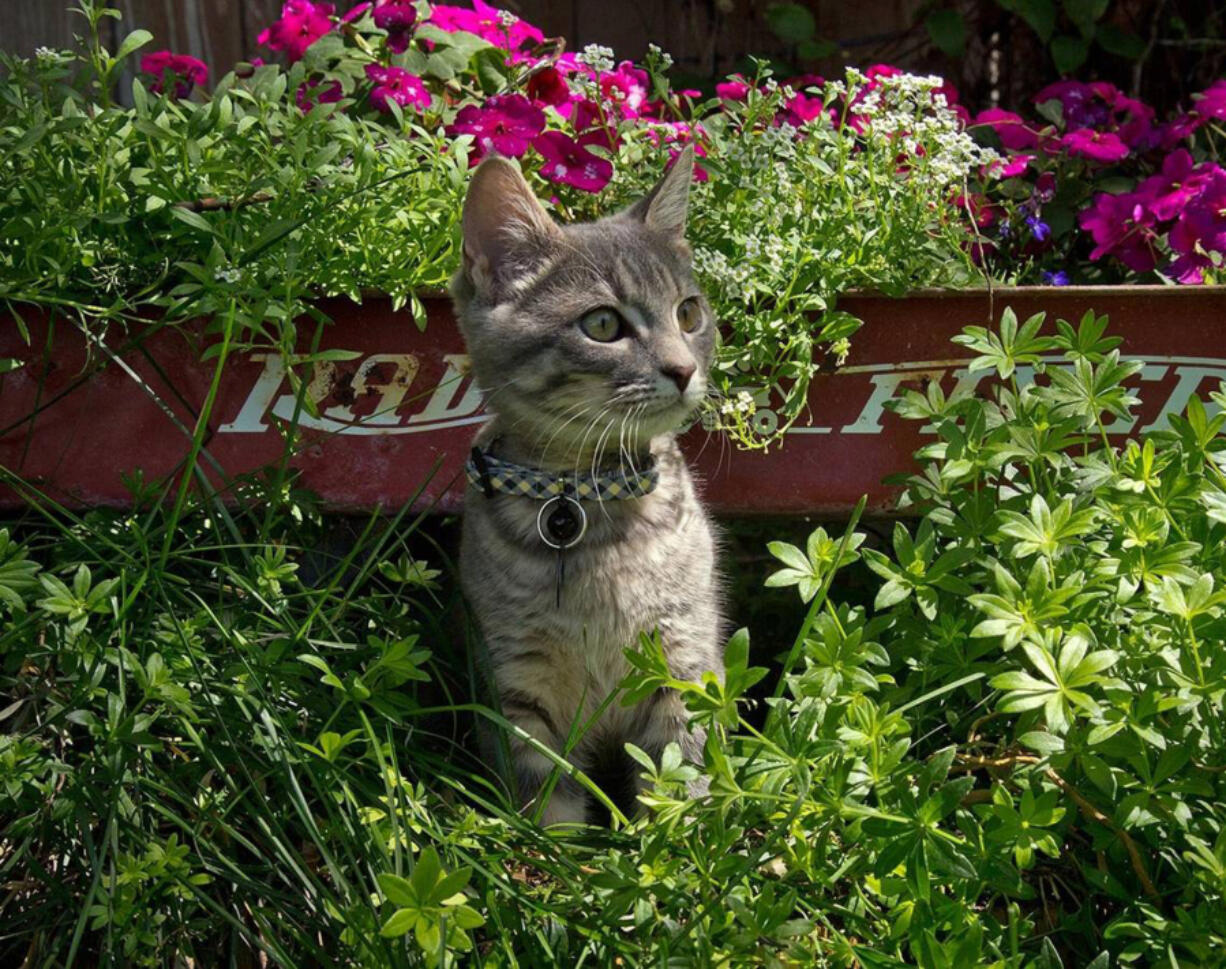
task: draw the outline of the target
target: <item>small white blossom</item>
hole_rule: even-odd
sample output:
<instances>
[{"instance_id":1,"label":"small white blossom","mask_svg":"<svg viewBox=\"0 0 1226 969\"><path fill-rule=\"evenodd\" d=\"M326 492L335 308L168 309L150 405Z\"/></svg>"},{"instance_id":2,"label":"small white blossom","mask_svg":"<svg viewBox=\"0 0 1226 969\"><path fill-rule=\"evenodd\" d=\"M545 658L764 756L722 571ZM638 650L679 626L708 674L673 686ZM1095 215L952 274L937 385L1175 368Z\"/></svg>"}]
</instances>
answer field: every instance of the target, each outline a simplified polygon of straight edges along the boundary
<instances>
[{"instance_id":1,"label":"small white blossom","mask_svg":"<svg viewBox=\"0 0 1226 969\"><path fill-rule=\"evenodd\" d=\"M596 44L587 44L582 51L576 55L576 60L597 72L611 71L614 66L614 52L611 48Z\"/></svg>"},{"instance_id":2,"label":"small white blossom","mask_svg":"<svg viewBox=\"0 0 1226 969\"><path fill-rule=\"evenodd\" d=\"M515 14L508 10L502 9L498 9L498 18L500 22L506 29L514 26L520 20Z\"/></svg>"},{"instance_id":3,"label":"small white blossom","mask_svg":"<svg viewBox=\"0 0 1226 969\"><path fill-rule=\"evenodd\" d=\"M218 268L214 274L214 279L219 282L230 283L235 283L242 279L242 271L236 268Z\"/></svg>"},{"instance_id":4,"label":"small white blossom","mask_svg":"<svg viewBox=\"0 0 1226 969\"><path fill-rule=\"evenodd\" d=\"M663 70L668 70L674 63L673 57L669 53L662 50L658 45L651 43L648 47L649 54L656 59Z\"/></svg>"}]
</instances>

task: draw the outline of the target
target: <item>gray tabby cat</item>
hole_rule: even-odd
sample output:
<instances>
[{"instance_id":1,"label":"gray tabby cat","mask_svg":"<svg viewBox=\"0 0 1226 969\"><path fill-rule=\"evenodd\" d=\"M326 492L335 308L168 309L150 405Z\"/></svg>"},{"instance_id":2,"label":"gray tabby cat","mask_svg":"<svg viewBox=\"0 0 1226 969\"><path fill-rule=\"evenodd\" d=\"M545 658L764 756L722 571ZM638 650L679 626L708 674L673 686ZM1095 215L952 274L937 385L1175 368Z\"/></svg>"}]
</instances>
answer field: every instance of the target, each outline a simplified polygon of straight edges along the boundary
<instances>
[{"instance_id":1,"label":"gray tabby cat","mask_svg":"<svg viewBox=\"0 0 1226 969\"><path fill-rule=\"evenodd\" d=\"M723 676L720 603L713 532L674 437L704 397L715 341L713 313L694 281L684 234L693 157L688 148L647 197L623 212L592 223L559 226L549 217L513 163L496 157L484 161L474 175L463 211L463 266L453 281L452 292L477 381L494 416L477 436L476 445L498 462L575 480L582 473L637 474L654 461L659 483L650 493L630 499L581 501L587 530L561 561L540 526L543 500L470 485L466 495L461 554L462 586L488 652L502 714L532 737L560 754L575 724L588 721L628 671L622 649L636 644L640 633L658 630L673 675L698 680L707 669ZM667 743L677 741L688 760L701 761L702 735L688 731L686 710L675 693L662 691L630 709L613 702L567 756L579 769L634 789L634 771L623 745L630 741L657 758ZM508 741L520 797L531 810L554 765L514 735ZM587 819L587 797L576 781L563 776L542 811L543 824Z\"/></svg>"}]
</instances>

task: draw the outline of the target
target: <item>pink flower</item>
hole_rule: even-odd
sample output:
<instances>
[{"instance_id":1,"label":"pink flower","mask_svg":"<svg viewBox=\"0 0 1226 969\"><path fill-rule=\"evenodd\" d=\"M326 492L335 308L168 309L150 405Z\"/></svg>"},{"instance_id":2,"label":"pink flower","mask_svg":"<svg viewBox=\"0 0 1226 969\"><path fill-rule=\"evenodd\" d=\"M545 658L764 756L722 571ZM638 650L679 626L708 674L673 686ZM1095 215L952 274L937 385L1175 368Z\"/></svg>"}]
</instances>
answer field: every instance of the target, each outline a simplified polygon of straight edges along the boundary
<instances>
[{"instance_id":1,"label":"pink flower","mask_svg":"<svg viewBox=\"0 0 1226 969\"><path fill-rule=\"evenodd\" d=\"M417 12L414 4L405 0L391 0L391 2L378 3L375 7L373 17L375 27L388 32L387 43L389 49L396 53L402 53L408 48L411 31L417 20Z\"/></svg>"},{"instance_id":2,"label":"pink flower","mask_svg":"<svg viewBox=\"0 0 1226 969\"><path fill-rule=\"evenodd\" d=\"M1038 105L1055 99L1061 103L1063 120L1066 128L1070 129L1083 127L1098 128L1107 124L1111 118L1111 108L1120 93L1113 85L1103 82L1088 83L1070 80L1064 80L1049 85L1036 94L1032 100Z\"/></svg>"},{"instance_id":3,"label":"pink flower","mask_svg":"<svg viewBox=\"0 0 1226 969\"><path fill-rule=\"evenodd\" d=\"M535 71L530 75L525 89L527 95L534 103L555 106L559 106L571 100L572 94L563 74L552 64Z\"/></svg>"},{"instance_id":4,"label":"pink flower","mask_svg":"<svg viewBox=\"0 0 1226 969\"><path fill-rule=\"evenodd\" d=\"M261 32L257 38L258 43L276 51L285 51L291 62L300 60L310 46L330 31L333 26L332 16L334 8L332 3L315 3L310 0L286 0L282 7L281 18L270 27Z\"/></svg>"},{"instance_id":5,"label":"pink flower","mask_svg":"<svg viewBox=\"0 0 1226 969\"><path fill-rule=\"evenodd\" d=\"M163 94L168 80L173 83L172 96L178 98L188 97L195 84L206 84L208 77L208 68L202 61L188 55L176 54L166 50L143 55L140 60L140 71L157 78L149 87L154 94Z\"/></svg>"},{"instance_id":6,"label":"pink flower","mask_svg":"<svg viewBox=\"0 0 1226 969\"><path fill-rule=\"evenodd\" d=\"M1186 149L1179 149L1169 154L1164 160L1161 172L1145 179L1138 185L1135 194L1143 198L1145 207L1159 222L1176 218L1192 201L1199 197L1206 184L1213 176L1214 171L1220 171L1216 166L1204 165L1197 168L1191 155Z\"/></svg>"},{"instance_id":7,"label":"pink flower","mask_svg":"<svg viewBox=\"0 0 1226 969\"><path fill-rule=\"evenodd\" d=\"M1091 207L1081 212L1078 217L1080 227L1091 234L1096 244L1090 255L1091 260L1097 261L1107 255L1114 255L1136 272L1147 272L1155 268L1156 260L1152 245L1152 218L1143 206L1141 198L1133 193L1115 195L1100 193L1095 196Z\"/></svg>"},{"instance_id":8,"label":"pink flower","mask_svg":"<svg viewBox=\"0 0 1226 969\"><path fill-rule=\"evenodd\" d=\"M746 100L751 89L751 85L747 83L741 75L734 75L726 81L716 84L715 88L717 96L722 100L734 102L741 102Z\"/></svg>"},{"instance_id":9,"label":"pink flower","mask_svg":"<svg viewBox=\"0 0 1226 969\"><path fill-rule=\"evenodd\" d=\"M1155 111L1143 102L1118 94L1113 104L1113 119L1116 125L1116 129L1122 141L1131 148L1145 150L1157 143L1158 135L1154 127Z\"/></svg>"},{"instance_id":10,"label":"pink flower","mask_svg":"<svg viewBox=\"0 0 1226 969\"><path fill-rule=\"evenodd\" d=\"M1022 117L1016 113L998 108L989 108L980 112L974 119L974 125L988 125L995 131L1005 149L1011 151L1021 151L1034 148L1038 145L1038 133L1028 126Z\"/></svg>"},{"instance_id":11,"label":"pink flower","mask_svg":"<svg viewBox=\"0 0 1226 969\"><path fill-rule=\"evenodd\" d=\"M299 86L295 95L296 103L301 111L308 112L317 104L335 103L341 100L343 96L343 89L340 81L335 79L325 82L315 79L307 81Z\"/></svg>"},{"instance_id":12,"label":"pink flower","mask_svg":"<svg viewBox=\"0 0 1226 969\"><path fill-rule=\"evenodd\" d=\"M668 146L669 167L680 154L681 148L675 146L693 145L697 157L704 158L708 155L701 139L707 136L700 123L677 122L657 122L650 125L648 133L653 144L657 146L663 145ZM704 182L709 180L709 174L700 164L694 164L693 181Z\"/></svg>"},{"instance_id":13,"label":"pink flower","mask_svg":"<svg viewBox=\"0 0 1226 969\"><path fill-rule=\"evenodd\" d=\"M824 103L821 97L798 93L788 99L776 120L793 126L797 128L824 115Z\"/></svg>"},{"instance_id":14,"label":"pink flower","mask_svg":"<svg viewBox=\"0 0 1226 969\"><path fill-rule=\"evenodd\" d=\"M521 94L491 96L483 106L468 105L461 109L454 121L445 131L449 137L467 134L473 136L475 150L471 160L472 164L491 151L507 157L520 157L526 152L533 139L543 131L546 119L544 113Z\"/></svg>"},{"instance_id":15,"label":"pink flower","mask_svg":"<svg viewBox=\"0 0 1226 969\"><path fill-rule=\"evenodd\" d=\"M1165 151L1169 151L1184 142L1205 123L1206 119L1194 114L1183 114L1175 117L1160 126L1158 130L1158 146Z\"/></svg>"},{"instance_id":16,"label":"pink flower","mask_svg":"<svg viewBox=\"0 0 1226 969\"><path fill-rule=\"evenodd\" d=\"M1207 174L1208 180L1199 196L1182 210L1169 235L1170 248L1178 254L1169 271L1182 283L1198 283L1203 281L1202 270L1215 267L1214 253L1226 255L1226 171L1214 166Z\"/></svg>"},{"instance_id":17,"label":"pink flower","mask_svg":"<svg viewBox=\"0 0 1226 969\"><path fill-rule=\"evenodd\" d=\"M1130 152L1128 147L1117 134L1110 132L1102 132L1087 128L1081 128L1064 135L1059 141L1060 147L1072 156L1081 157L1100 163L1109 163L1119 161L1128 156Z\"/></svg>"},{"instance_id":18,"label":"pink flower","mask_svg":"<svg viewBox=\"0 0 1226 969\"><path fill-rule=\"evenodd\" d=\"M904 73L902 70L891 65L879 63L871 66L864 72L871 82L879 78L900 76Z\"/></svg>"},{"instance_id":19,"label":"pink flower","mask_svg":"<svg viewBox=\"0 0 1226 969\"><path fill-rule=\"evenodd\" d=\"M618 105L624 117L630 119L638 118L643 114L647 101L649 79L646 71L637 68L629 61L622 61L613 72L601 73L599 81L601 91L606 99Z\"/></svg>"},{"instance_id":20,"label":"pink flower","mask_svg":"<svg viewBox=\"0 0 1226 969\"><path fill-rule=\"evenodd\" d=\"M539 172L548 180L555 183L568 184L583 191L597 193L612 179L613 167L611 162L594 154L561 132L551 131L539 135L533 142L533 146L546 161Z\"/></svg>"},{"instance_id":21,"label":"pink flower","mask_svg":"<svg viewBox=\"0 0 1226 969\"><path fill-rule=\"evenodd\" d=\"M473 0L473 9L442 5L436 5L431 8L430 22L446 32L464 31L475 34L495 45L507 50L516 50L528 43L542 43L545 35L538 29L507 11L503 11L480 0ZM508 17L508 23L504 24L502 16Z\"/></svg>"},{"instance_id":22,"label":"pink flower","mask_svg":"<svg viewBox=\"0 0 1226 969\"><path fill-rule=\"evenodd\" d=\"M372 3L368 2L363 2L356 5L346 12L341 18L341 23L350 23L358 19L371 8Z\"/></svg>"},{"instance_id":23,"label":"pink flower","mask_svg":"<svg viewBox=\"0 0 1226 969\"><path fill-rule=\"evenodd\" d=\"M1226 79L1219 79L1207 89L1194 97L1194 112L1202 119L1214 118L1219 119L1226 119Z\"/></svg>"},{"instance_id":24,"label":"pink flower","mask_svg":"<svg viewBox=\"0 0 1226 969\"><path fill-rule=\"evenodd\" d=\"M1005 160L997 159L990 166L986 166L986 174L993 175L1003 179L1024 175L1030 164L1037 156L1033 154L1016 154Z\"/></svg>"},{"instance_id":25,"label":"pink flower","mask_svg":"<svg viewBox=\"0 0 1226 969\"><path fill-rule=\"evenodd\" d=\"M366 76L376 83L370 95L370 100L377 110L385 113L390 112L390 102L394 102L402 107L412 106L422 112L431 105L431 96L422 78L400 68L368 64L365 69Z\"/></svg>"},{"instance_id":26,"label":"pink flower","mask_svg":"<svg viewBox=\"0 0 1226 969\"><path fill-rule=\"evenodd\" d=\"M620 143L620 135L615 121L609 117L598 104L590 100L576 102L571 118L571 123L576 134L578 143L586 147L596 146L615 152Z\"/></svg>"}]
</instances>

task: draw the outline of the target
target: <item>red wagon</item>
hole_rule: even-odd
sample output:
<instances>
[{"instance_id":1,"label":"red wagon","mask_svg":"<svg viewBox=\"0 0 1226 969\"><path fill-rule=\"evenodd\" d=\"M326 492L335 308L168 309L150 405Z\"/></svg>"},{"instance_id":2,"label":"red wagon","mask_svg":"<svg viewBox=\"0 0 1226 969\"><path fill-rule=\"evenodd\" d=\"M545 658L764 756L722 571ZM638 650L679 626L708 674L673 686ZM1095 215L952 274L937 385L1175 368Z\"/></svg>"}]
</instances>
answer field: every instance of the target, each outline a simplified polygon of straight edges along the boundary
<instances>
[{"instance_id":1,"label":"red wagon","mask_svg":"<svg viewBox=\"0 0 1226 969\"><path fill-rule=\"evenodd\" d=\"M1023 317L1043 309L1052 318L1078 319L1088 308L1111 316L1110 332L1124 338L1123 354L1145 363L1135 382L1141 404L1133 421L1114 420L1107 430L1121 437L1164 426L1167 412L1183 410L1190 395L1214 389L1226 376L1226 290L1207 287L1128 287L1007 290L917 295L900 300L866 296L847 298L839 305L865 320L844 367L814 379L806 416L768 453L738 451L698 429L685 440L711 505L721 514L844 514L866 493L871 511L890 512L897 494L881 478L913 466L911 455L923 443L926 428L888 412L883 404L903 386L938 380L946 391L977 386L988 377L968 374L964 351L949 340L966 325L996 322L1007 305ZM304 433L290 463L301 471L300 483L335 511L398 507L414 497L424 479L434 474L417 501L455 510L462 494L461 466L477 424L486 419L481 392L464 372L462 343L446 299L430 299L425 331L383 299L358 306L337 300L322 307L336 323L324 329L320 347L355 351L353 358L320 363L309 389L314 413L299 407L278 355L255 353L230 360L222 375L204 444L209 464L229 474L244 473L280 459L285 444L277 423L296 421ZM106 356L63 320L48 342L47 321L27 320L33 331L28 345L10 324L0 336L0 358L20 358L26 364L0 378L0 465L69 507L122 506L131 500L124 476L139 469L148 480L176 473L191 448L190 430L210 388L215 366L200 360L198 344L169 327L142 339L113 338ZM754 418L768 427L776 418L765 390ZM0 491L0 504L15 508L22 498L12 490Z\"/></svg>"}]
</instances>

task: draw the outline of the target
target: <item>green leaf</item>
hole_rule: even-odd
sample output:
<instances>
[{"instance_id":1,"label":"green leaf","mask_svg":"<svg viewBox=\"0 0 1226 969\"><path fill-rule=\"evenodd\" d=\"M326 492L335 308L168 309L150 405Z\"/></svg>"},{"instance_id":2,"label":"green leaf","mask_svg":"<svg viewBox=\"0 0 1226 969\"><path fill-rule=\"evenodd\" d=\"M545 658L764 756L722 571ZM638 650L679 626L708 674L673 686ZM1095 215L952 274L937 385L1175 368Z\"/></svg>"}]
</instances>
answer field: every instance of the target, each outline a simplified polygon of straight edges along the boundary
<instances>
[{"instance_id":1,"label":"green leaf","mask_svg":"<svg viewBox=\"0 0 1226 969\"><path fill-rule=\"evenodd\" d=\"M1080 68L1085 62L1089 52L1089 45L1085 39L1068 35L1058 35L1050 42L1050 50L1057 70L1062 74L1071 74Z\"/></svg>"},{"instance_id":2,"label":"green leaf","mask_svg":"<svg viewBox=\"0 0 1226 969\"><path fill-rule=\"evenodd\" d=\"M1095 34L1095 42L1109 53L1130 60L1136 60L1144 54L1146 47L1145 41L1136 34L1122 29L1111 23L1103 23L1098 25Z\"/></svg>"},{"instance_id":3,"label":"green leaf","mask_svg":"<svg viewBox=\"0 0 1226 969\"><path fill-rule=\"evenodd\" d=\"M965 51L966 33L965 21L960 11L948 9L939 9L931 12L925 20L925 26L934 44L950 57L961 57Z\"/></svg>"},{"instance_id":4,"label":"green leaf","mask_svg":"<svg viewBox=\"0 0 1226 969\"><path fill-rule=\"evenodd\" d=\"M115 57L116 61L120 61L153 40L153 34L147 30L137 29L128 34L120 45Z\"/></svg>"},{"instance_id":5,"label":"green leaf","mask_svg":"<svg viewBox=\"0 0 1226 969\"><path fill-rule=\"evenodd\" d=\"M1002 1L1001 5L1014 12L1024 20L1044 42L1049 41L1055 28L1057 12L1054 0L1011 0L1007 3Z\"/></svg>"},{"instance_id":6,"label":"green leaf","mask_svg":"<svg viewBox=\"0 0 1226 969\"><path fill-rule=\"evenodd\" d=\"M412 929L419 916L415 910L402 909L393 913L384 923L380 930L381 937L392 938L403 936Z\"/></svg>"},{"instance_id":7,"label":"green leaf","mask_svg":"<svg viewBox=\"0 0 1226 969\"><path fill-rule=\"evenodd\" d=\"M405 878L388 873L377 875L378 883L385 896L394 904L403 908L415 908L419 903L418 897L409 881Z\"/></svg>"},{"instance_id":8,"label":"green leaf","mask_svg":"<svg viewBox=\"0 0 1226 969\"><path fill-rule=\"evenodd\" d=\"M765 15L769 27L779 38L788 43L795 44L814 38L816 30L816 21L812 12L804 5L797 3L776 3L768 8Z\"/></svg>"},{"instance_id":9,"label":"green leaf","mask_svg":"<svg viewBox=\"0 0 1226 969\"><path fill-rule=\"evenodd\" d=\"M191 209L177 205L170 208L171 215L180 221L197 230L209 235L214 235L215 231L210 222L199 213Z\"/></svg>"}]
</instances>

